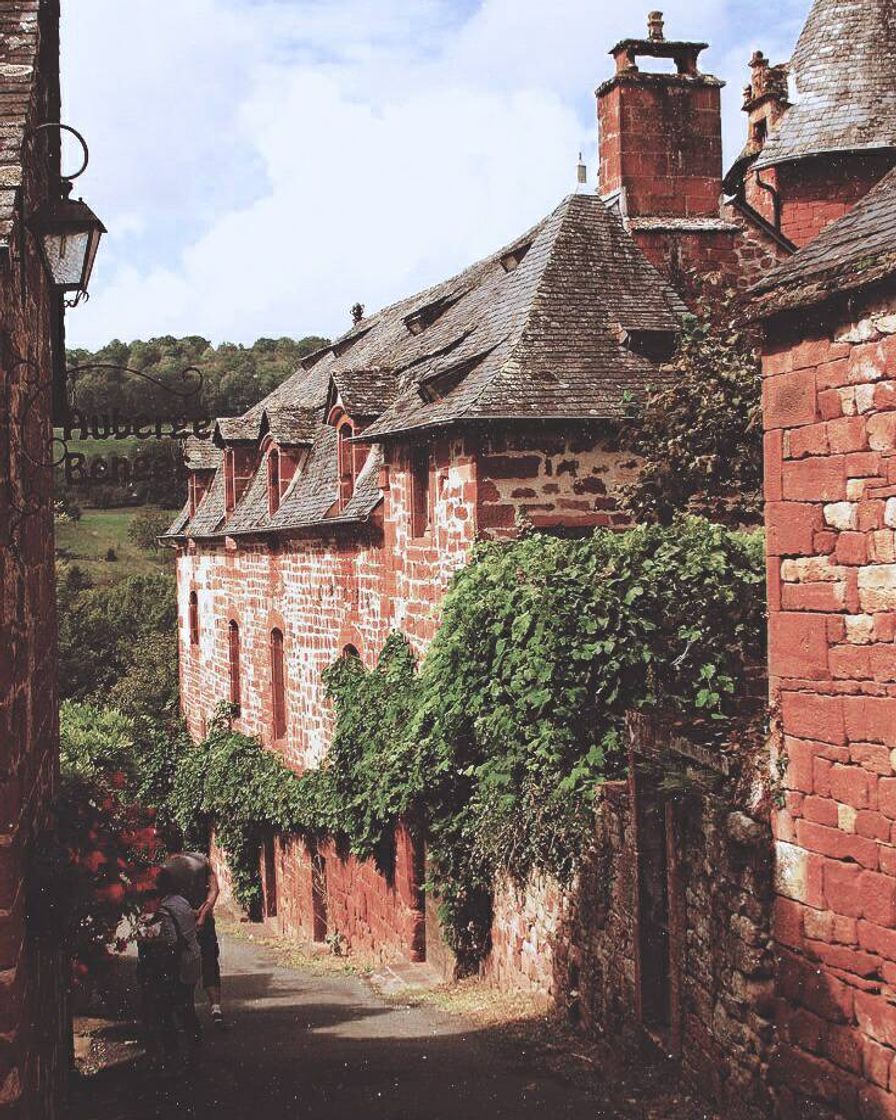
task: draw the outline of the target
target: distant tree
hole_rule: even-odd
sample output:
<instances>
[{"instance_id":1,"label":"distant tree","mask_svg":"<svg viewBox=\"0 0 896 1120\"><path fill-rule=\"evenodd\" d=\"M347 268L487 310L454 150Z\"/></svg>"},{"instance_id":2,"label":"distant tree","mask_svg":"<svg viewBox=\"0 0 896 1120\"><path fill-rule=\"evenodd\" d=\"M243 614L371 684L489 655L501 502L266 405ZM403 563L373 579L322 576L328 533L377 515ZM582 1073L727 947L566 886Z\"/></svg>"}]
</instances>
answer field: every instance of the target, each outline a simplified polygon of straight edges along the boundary
<instances>
[{"instance_id":1,"label":"distant tree","mask_svg":"<svg viewBox=\"0 0 896 1120\"><path fill-rule=\"evenodd\" d=\"M147 551L158 551L160 547L158 539L167 529L171 521L171 515L163 510L148 509L137 513L132 518L128 527L127 534L128 539L138 547Z\"/></svg>"},{"instance_id":2,"label":"distant tree","mask_svg":"<svg viewBox=\"0 0 896 1120\"><path fill-rule=\"evenodd\" d=\"M131 575L110 587L93 587L80 570L61 567L57 584L60 695L62 699L95 700L102 701L119 678L129 670L135 661L135 650L144 636L176 633L177 611L174 579L167 575Z\"/></svg>"},{"instance_id":3,"label":"distant tree","mask_svg":"<svg viewBox=\"0 0 896 1120\"><path fill-rule=\"evenodd\" d=\"M202 391L190 409L194 414L235 415L245 411L297 370L302 358L328 341L314 335L299 340L263 338L250 346L223 343L216 348L202 336L162 337L125 343L115 339L97 351L73 350L67 354L69 368L78 370L73 382L74 405L86 415L101 415L118 411L123 417L150 414L171 417L183 412L183 400L177 396L192 384L181 377L188 366L200 369L203 379ZM124 368L139 372L144 378L123 372Z\"/></svg>"}]
</instances>

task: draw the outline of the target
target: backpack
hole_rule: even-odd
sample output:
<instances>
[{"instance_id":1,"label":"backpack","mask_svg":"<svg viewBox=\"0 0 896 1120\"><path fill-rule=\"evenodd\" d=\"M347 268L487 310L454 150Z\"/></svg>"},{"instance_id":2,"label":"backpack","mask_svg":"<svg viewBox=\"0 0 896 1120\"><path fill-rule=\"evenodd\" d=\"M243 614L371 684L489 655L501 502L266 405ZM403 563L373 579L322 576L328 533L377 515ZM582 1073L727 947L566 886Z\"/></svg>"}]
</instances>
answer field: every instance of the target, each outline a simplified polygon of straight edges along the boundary
<instances>
[{"instance_id":1,"label":"backpack","mask_svg":"<svg viewBox=\"0 0 896 1120\"><path fill-rule=\"evenodd\" d=\"M201 955L197 945L194 949L184 936L175 913L163 904L159 911L165 913L171 920L175 930L176 938L176 944L172 949L174 956L175 966L174 973L180 983L192 986L199 981L201 973Z\"/></svg>"},{"instance_id":2,"label":"backpack","mask_svg":"<svg viewBox=\"0 0 896 1120\"><path fill-rule=\"evenodd\" d=\"M201 976L201 955L190 944L184 936L177 918L172 910L162 904L151 921L144 925L142 935L138 935L138 973L142 982L166 985L178 982L189 985L195 984ZM161 918L162 912L170 919L175 930L176 940L174 946L161 941Z\"/></svg>"}]
</instances>

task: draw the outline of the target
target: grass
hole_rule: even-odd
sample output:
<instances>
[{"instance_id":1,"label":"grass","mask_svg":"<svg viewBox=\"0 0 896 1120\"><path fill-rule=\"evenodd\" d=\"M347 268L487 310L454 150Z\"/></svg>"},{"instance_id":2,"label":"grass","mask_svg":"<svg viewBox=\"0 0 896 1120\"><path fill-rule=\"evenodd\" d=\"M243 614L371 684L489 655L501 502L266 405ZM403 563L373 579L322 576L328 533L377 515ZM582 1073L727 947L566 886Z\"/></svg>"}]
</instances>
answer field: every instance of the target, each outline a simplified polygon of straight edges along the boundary
<instances>
[{"instance_id":1,"label":"grass","mask_svg":"<svg viewBox=\"0 0 896 1120\"><path fill-rule=\"evenodd\" d=\"M113 583L131 574L150 574L172 569L172 555L169 549L152 552L140 548L128 539L127 532L133 516L157 507L142 506L107 510L85 509L79 521L56 523L56 557L76 563L90 575L96 585ZM114 549L117 561L106 560L109 548ZM177 511L168 511L172 522Z\"/></svg>"}]
</instances>

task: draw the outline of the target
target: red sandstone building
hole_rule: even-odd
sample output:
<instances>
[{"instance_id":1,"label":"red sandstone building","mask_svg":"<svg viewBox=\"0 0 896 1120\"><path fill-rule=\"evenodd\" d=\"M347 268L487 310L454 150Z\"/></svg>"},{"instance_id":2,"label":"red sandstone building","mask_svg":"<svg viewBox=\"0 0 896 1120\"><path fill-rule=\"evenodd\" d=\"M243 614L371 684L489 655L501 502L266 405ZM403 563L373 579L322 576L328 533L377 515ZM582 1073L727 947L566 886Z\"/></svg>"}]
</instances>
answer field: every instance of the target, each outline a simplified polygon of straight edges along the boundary
<instances>
[{"instance_id":1,"label":"red sandstone building","mask_svg":"<svg viewBox=\"0 0 896 1120\"><path fill-rule=\"evenodd\" d=\"M780 724L779 753L786 765L786 804L775 816L777 901L773 931L780 950L777 976L779 1049L775 1072L787 1116L827 1107L845 1116L890 1117L896 1115L896 177L895 170L845 217L825 231L762 285L757 305L766 322L765 377L766 479L772 696Z\"/></svg>"},{"instance_id":2,"label":"red sandstone building","mask_svg":"<svg viewBox=\"0 0 896 1120\"><path fill-rule=\"evenodd\" d=\"M816 0L788 73L756 56L745 105L750 121L749 145L722 183L720 81L698 70L703 43L666 40L658 13L652 15L647 36L615 46L616 73L597 90L601 136L599 192L572 196L518 240L449 281L357 322L348 334L305 360L294 376L242 417L219 419L212 443L189 443L190 500L168 535L177 546L183 712L196 737L222 699L239 704L237 725L301 769L321 762L332 723L320 680L324 668L345 652L373 664L390 630L404 631L422 655L438 624L441 596L477 536L511 536L521 523L563 534L625 524L614 495L638 465L618 449L615 435L628 404L663 374L696 279L748 288L844 213L896 164L896 29L891 5L878 0ZM779 572L772 561L773 674L784 681L784 730L800 743L790 762L829 774L819 818L781 815L779 940L797 937L788 899L819 912L784 968L788 1007L811 985L817 943L832 979L805 1019L795 1016L793 1050L825 1081L811 1032L827 1022L855 1085L878 1084L891 1037L885 995L869 996L865 946L838 941L839 921L865 902L824 903L794 893L828 889L858 901L883 884L881 839L859 828L884 828L878 807L831 793L831 781L869 787L892 731L857 729L866 758L851 760L846 731L834 742L821 734L834 695L843 731L845 693L868 696L867 720L890 720L877 618L893 610L874 549L886 548L888 497L875 491L879 524L865 521L860 486L893 487L878 458L888 421L866 415L884 404L858 370L818 387L783 358L770 424L770 551L788 557ZM757 842L747 824L705 817L664 836L673 862L684 850L707 852L705 865L684 867L680 898L701 898L701 912L682 906L663 1003L666 1042L724 1100L761 1109L776 1030L762 934L770 909L761 872L747 866L737 845ZM435 958L440 950L420 891L422 856L402 834L391 884L369 866L283 836L264 852L267 915L283 929L319 939L335 928L362 952ZM646 993L630 921L643 863L626 858L624 845L604 927L560 951L565 906L535 887L526 899L499 899L490 975L555 995L563 985L591 991L591 1018L604 1024L644 1016ZM861 1059L843 1055L853 1044L834 980L844 968L862 979L862 1015L876 1017ZM608 837L636 837L638 812L625 789L607 792L601 827ZM720 896L708 852L731 872ZM624 962L616 988L596 962ZM656 59L672 59L676 73L652 71ZM816 1101L826 1094L813 1083L802 1096ZM834 346L868 345L857 335ZM828 654L850 670L838 677Z\"/></svg>"}]
</instances>

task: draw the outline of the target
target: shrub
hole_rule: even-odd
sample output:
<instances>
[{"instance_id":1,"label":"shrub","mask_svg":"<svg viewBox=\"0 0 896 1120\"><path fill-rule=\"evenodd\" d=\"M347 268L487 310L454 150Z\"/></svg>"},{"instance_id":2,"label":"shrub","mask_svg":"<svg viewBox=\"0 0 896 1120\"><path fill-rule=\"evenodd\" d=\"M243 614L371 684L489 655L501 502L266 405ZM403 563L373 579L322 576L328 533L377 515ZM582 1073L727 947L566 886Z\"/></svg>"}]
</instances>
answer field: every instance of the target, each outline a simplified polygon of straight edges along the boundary
<instances>
[{"instance_id":1,"label":"shrub","mask_svg":"<svg viewBox=\"0 0 896 1120\"><path fill-rule=\"evenodd\" d=\"M761 373L756 339L740 325L736 304L729 298L719 297L702 305L699 317L688 318L679 349L671 364L675 373L651 393L625 433L624 443L644 459L636 481L627 488L626 503L637 519L668 523L677 512L697 513L727 524L757 524L762 518L762 468Z\"/></svg>"}]
</instances>

